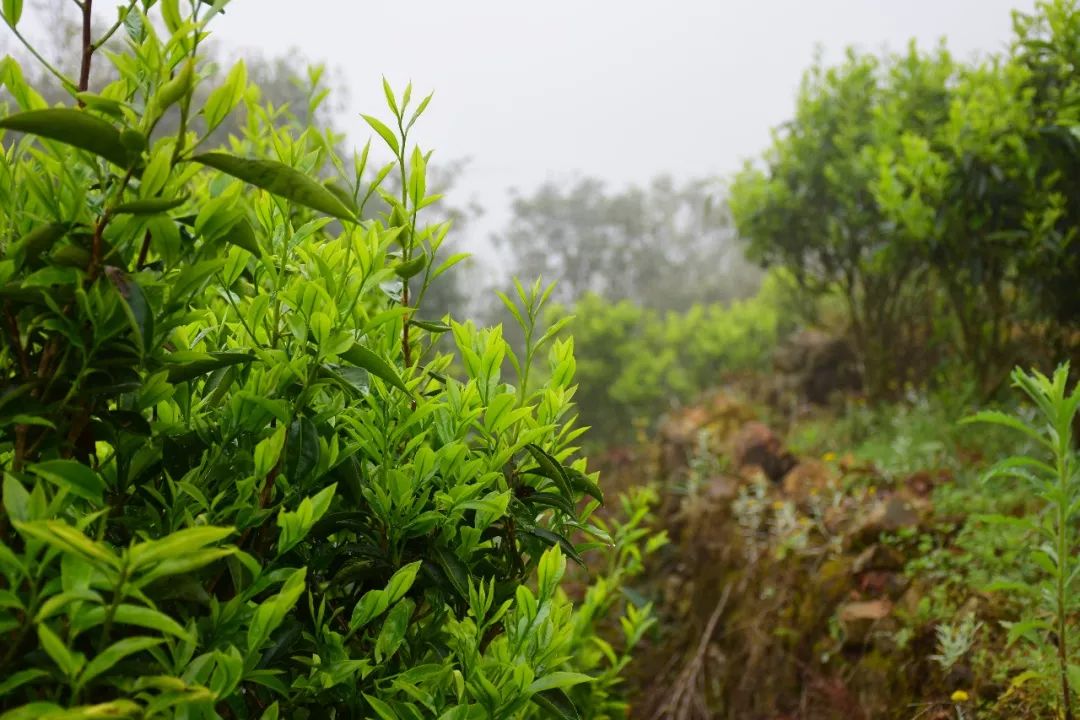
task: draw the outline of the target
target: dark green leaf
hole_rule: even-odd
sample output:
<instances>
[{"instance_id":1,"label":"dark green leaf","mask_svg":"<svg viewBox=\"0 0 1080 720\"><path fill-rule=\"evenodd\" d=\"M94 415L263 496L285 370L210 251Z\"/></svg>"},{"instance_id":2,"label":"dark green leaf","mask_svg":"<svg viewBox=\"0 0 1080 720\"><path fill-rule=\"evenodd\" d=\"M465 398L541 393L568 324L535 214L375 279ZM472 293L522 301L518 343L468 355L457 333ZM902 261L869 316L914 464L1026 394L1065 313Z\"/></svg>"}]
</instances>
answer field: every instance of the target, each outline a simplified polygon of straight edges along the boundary
<instances>
[{"instance_id":1,"label":"dark green leaf","mask_svg":"<svg viewBox=\"0 0 1080 720\"><path fill-rule=\"evenodd\" d=\"M332 181L325 181L323 184L325 188L338 198L341 203L350 209L354 215L359 215L359 210L352 195L344 188Z\"/></svg>"},{"instance_id":2,"label":"dark green leaf","mask_svg":"<svg viewBox=\"0 0 1080 720\"><path fill-rule=\"evenodd\" d=\"M125 308L133 328L139 334L144 352L150 352L153 346L154 334L154 314L141 287L132 278L122 271L109 267L106 274L125 302Z\"/></svg>"},{"instance_id":3,"label":"dark green leaf","mask_svg":"<svg viewBox=\"0 0 1080 720\"><path fill-rule=\"evenodd\" d=\"M573 499L569 481L561 464L552 456L535 444L531 443L525 446L539 466L538 474L553 481L562 493L569 499Z\"/></svg>"},{"instance_id":4,"label":"dark green leaf","mask_svg":"<svg viewBox=\"0 0 1080 720\"><path fill-rule=\"evenodd\" d=\"M314 479L309 477L318 466L321 452L317 430L311 420L305 416L301 416L292 422L287 433L285 451L285 472L288 479L293 482L304 482Z\"/></svg>"},{"instance_id":5,"label":"dark green leaf","mask_svg":"<svg viewBox=\"0 0 1080 720\"><path fill-rule=\"evenodd\" d=\"M255 358L253 354L229 352L202 353L191 351L174 352L164 358L164 365L168 372L168 381L172 383L184 382L210 372L219 368L252 362Z\"/></svg>"},{"instance_id":6,"label":"dark green leaf","mask_svg":"<svg viewBox=\"0 0 1080 720\"><path fill-rule=\"evenodd\" d=\"M403 279L408 279L423 271L427 264L427 255L422 253L408 261L397 264L394 268L395 274Z\"/></svg>"},{"instance_id":7,"label":"dark green leaf","mask_svg":"<svg viewBox=\"0 0 1080 720\"><path fill-rule=\"evenodd\" d=\"M598 485L594 482L584 473L575 469L563 466L566 475L572 488L576 491L588 495L602 503L604 502L604 497L602 492Z\"/></svg>"},{"instance_id":8,"label":"dark green leaf","mask_svg":"<svg viewBox=\"0 0 1080 720\"><path fill-rule=\"evenodd\" d=\"M344 220L356 222L355 216L333 193L305 174L280 162L268 160L253 160L218 152L196 155L192 160L217 170L291 201Z\"/></svg>"},{"instance_id":9,"label":"dark green leaf","mask_svg":"<svg viewBox=\"0 0 1080 720\"><path fill-rule=\"evenodd\" d=\"M354 365L364 369L404 392L409 393L408 389L394 368L370 349L360 344L354 344L350 349L341 354L341 358Z\"/></svg>"},{"instance_id":10,"label":"dark green leaf","mask_svg":"<svg viewBox=\"0 0 1080 720\"><path fill-rule=\"evenodd\" d=\"M416 319L411 319L410 324L421 328L429 332L439 334L449 332L452 328L443 322L428 321Z\"/></svg>"},{"instance_id":11,"label":"dark green leaf","mask_svg":"<svg viewBox=\"0 0 1080 720\"><path fill-rule=\"evenodd\" d=\"M113 644L92 659L85 667L79 678L79 685L84 685L111 668L126 657L163 643L163 639L148 637L131 637L122 639Z\"/></svg>"},{"instance_id":12,"label":"dark green leaf","mask_svg":"<svg viewBox=\"0 0 1080 720\"><path fill-rule=\"evenodd\" d=\"M250 223L245 219L243 219L232 226L233 227L222 236L222 241L235 245L257 256L261 255L258 241Z\"/></svg>"},{"instance_id":13,"label":"dark green leaf","mask_svg":"<svg viewBox=\"0 0 1080 720\"><path fill-rule=\"evenodd\" d=\"M67 490L77 496L100 504L105 486L104 480L89 467L73 460L50 460L30 466L30 471Z\"/></svg>"},{"instance_id":14,"label":"dark green leaf","mask_svg":"<svg viewBox=\"0 0 1080 720\"><path fill-rule=\"evenodd\" d=\"M149 215L163 213L180 206L186 201L187 197L180 197L178 198L155 198L143 199L121 204L113 209L113 214Z\"/></svg>"},{"instance_id":15,"label":"dark green leaf","mask_svg":"<svg viewBox=\"0 0 1080 720\"><path fill-rule=\"evenodd\" d=\"M532 701L547 712L550 716L564 720L581 720L581 715L567 694L562 689L550 689L530 696Z\"/></svg>"},{"instance_id":16,"label":"dark green leaf","mask_svg":"<svg viewBox=\"0 0 1080 720\"><path fill-rule=\"evenodd\" d=\"M520 501L531 508L531 512L535 514L538 508L550 508L557 509L571 517L575 517L575 510L571 502L561 495L555 493L541 492L534 492L533 494L520 498Z\"/></svg>"},{"instance_id":17,"label":"dark green leaf","mask_svg":"<svg viewBox=\"0 0 1080 720\"><path fill-rule=\"evenodd\" d=\"M0 128L18 131L57 141L93 153L121 167L127 167L130 163L130 153L121 140L119 130L111 124L84 111L67 108L53 108L19 113L0 120Z\"/></svg>"},{"instance_id":18,"label":"dark green leaf","mask_svg":"<svg viewBox=\"0 0 1080 720\"><path fill-rule=\"evenodd\" d=\"M434 549L435 559L456 593L462 598L467 600L469 596L468 591L468 569L455 553L437 545Z\"/></svg>"},{"instance_id":19,"label":"dark green leaf","mask_svg":"<svg viewBox=\"0 0 1080 720\"><path fill-rule=\"evenodd\" d=\"M53 223L37 227L19 238L9 249L9 255L15 259L17 265L22 265L28 262L33 263L44 252L65 236L72 226L72 223Z\"/></svg>"},{"instance_id":20,"label":"dark green leaf","mask_svg":"<svg viewBox=\"0 0 1080 720\"><path fill-rule=\"evenodd\" d=\"M574 546L568 539L561 535L541 527L530 527L524 526L520 528L523 533L530 535L539 539L550 546L559 545L563 551L583 568L588 569L586 564Z\"/></svg>"}]
</instances>

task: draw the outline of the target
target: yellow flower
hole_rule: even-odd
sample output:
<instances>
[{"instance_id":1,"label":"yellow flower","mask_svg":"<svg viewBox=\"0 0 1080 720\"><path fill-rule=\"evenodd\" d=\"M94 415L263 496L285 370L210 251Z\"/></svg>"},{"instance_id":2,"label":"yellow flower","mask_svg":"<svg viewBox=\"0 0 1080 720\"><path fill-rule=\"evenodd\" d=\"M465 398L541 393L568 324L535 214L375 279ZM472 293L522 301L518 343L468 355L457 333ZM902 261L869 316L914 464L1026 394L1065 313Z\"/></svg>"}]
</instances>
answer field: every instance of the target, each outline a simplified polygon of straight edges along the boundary
<instances>
[{"instance_id":1,"label":"yellow flower","mask_svg":"<svg viewBox=\"0 0 1080 720\"><path fill-rule=\"evenodd\" d=\"M832 452L826 452L823 456L823 461L828 463L833 461L837 458L836 453Z\"/></svg>"},{"instance_id":2,"label":"yellow flower","mask_svg":"<svg viewBox=\"0 0 1080 720\"><path fill-rule=\"evenodd\" d=\"M955 703L965 702L971 699L967 691L962 690L958 690L953 692L951 696L951 700Z\"/></svg>"}]
</instances>

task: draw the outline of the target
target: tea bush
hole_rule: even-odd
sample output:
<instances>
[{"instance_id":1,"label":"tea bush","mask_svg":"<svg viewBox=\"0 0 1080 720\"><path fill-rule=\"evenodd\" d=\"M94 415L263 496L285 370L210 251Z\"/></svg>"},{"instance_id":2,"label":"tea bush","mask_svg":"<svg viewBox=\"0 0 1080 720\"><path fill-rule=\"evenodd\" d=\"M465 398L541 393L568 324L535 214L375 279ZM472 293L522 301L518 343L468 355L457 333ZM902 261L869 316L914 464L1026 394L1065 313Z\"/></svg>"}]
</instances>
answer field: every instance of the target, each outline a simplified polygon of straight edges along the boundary
<instances>
[{"instance_id":1,"label":"tea bush","mask_svg":"<svg viewBox=\"0 0 1080 720\"><path fill-rule=\"evenodd\" d=\"M385 88L389 120L364 116L394 160L369 173L367 148L347 162L335 154L333 134L293 123L280 109L261 106L238 63L198 107L193 90L210 79L199 52L209 24L227 1L138 0L124 5L114 26L95 28L89 2L81 3L86 36L79 79L60 77L73 105L49 108L11 56L0 67L7 98L0 135L0 315L0 459L4 467L0 537L0 702L4 718L484 718L620 716L617 673L649 621L647 609L626 612L621 639L612 646L594 636L599 621L623 606L617 591L634 563L625 547L576 610L559 586L567 562L612 540L592 518L602 495L575 446L573 341L543 336L524 351L547 366L543 381L503 377L504 358L521 367L499 329L416 315L426 291L461 255L433 264L451 228L420 218L439 198L426 192L428 154L413 143L412 129L431 99ZM247 108L246 130L218 151L203 142L240 104ZM116 79L98 90L87 86L94 60L111 62ZM22 0L4 0L3 17L13 34L22 18ZM123 52L94 53L112 35L127 36ZM461 366L433 345L442 334L451 337ZM389 209L376 219L364 216L372 197ZM178 118L176 133L162 132L166 115ZM647 513L648 498L636 498L635 512ZM641 533L620 538L636 549Z\"/></svg>"},{"instance_id":2,"label":"tea bush","mask_svg":"<svg viewBox=\"0 0 1080 720\"><path fill-rule=\"evenodd\" d=\"M732 214L755 259L789 269L810 293L839 290L845 299L850 332L865 367L867 389L877 398L890 397L893 382L927 382L942 361L960 364L985 399L1005 384L1011 366L1076 355L1080 298L1074 282L1080 260L1076 235L1080 199L1075 191L1078 153L1075 107L1080 88L1073 69L1080 58L1076 37L1080 27L1080 4L1073 0L1039 0L1030 12L1015 12L1009 49L978 62L959 62L941 46L925 52L912 43L906 52L881 56L850 50L843 63L828 68L818 63L805 74L792 120L779 129L759 165L749 165L731 186Z\"/></svg>"}]
</instances>

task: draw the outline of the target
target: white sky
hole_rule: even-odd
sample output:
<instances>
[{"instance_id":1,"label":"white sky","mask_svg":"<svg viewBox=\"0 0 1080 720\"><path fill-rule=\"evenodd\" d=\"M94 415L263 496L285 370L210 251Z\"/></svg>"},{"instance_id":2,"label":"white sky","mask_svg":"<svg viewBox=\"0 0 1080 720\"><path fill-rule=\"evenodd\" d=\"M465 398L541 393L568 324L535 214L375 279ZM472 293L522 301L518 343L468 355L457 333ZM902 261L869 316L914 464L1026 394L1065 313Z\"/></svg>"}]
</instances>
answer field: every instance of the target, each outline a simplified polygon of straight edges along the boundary
<instances>
[{"instance_id":1,"label":"white sky","mask_svg":"<svg viewBox=\"0 0 1080 720\"><path fill-rule=\"evenodd\" d=\"M911 36L927 47L946 35L950 49L960 57L1002 49L1010 37L1010 8L1031 9L1034 0L550 0L526 3L509 0L426 0L367 2L348 0L234 0L215 32L227 46L258 47L270 54L296 48L306 57L342 71L350 90L349 114L339 124L359 144L369 135L356 114L360 112L384 114L380 77L385 74L396 87L411 79L418 95L435 89L435 98L417 129L417 140L444 159L470 157L456 205L474 198L489 211L477 231L485 235L505 221L509 187L527 191L548 179L568 179L575 173L602 177L615 185L645 181L663 171L680 178L729 175L767 146L770 128L789 118L799 80L819 43L829 59L837 59L849 44L870 50L902 50Z\"/></svg>"}]
</instances>

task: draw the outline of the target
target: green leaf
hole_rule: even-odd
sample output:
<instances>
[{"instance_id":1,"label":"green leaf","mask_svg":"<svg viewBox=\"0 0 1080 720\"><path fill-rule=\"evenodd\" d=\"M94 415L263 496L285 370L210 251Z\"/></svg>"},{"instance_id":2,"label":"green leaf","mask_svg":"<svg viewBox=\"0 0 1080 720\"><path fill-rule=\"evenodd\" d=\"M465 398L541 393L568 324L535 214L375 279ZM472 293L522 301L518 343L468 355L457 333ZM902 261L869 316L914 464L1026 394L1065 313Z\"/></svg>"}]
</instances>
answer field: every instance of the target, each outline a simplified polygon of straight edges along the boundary
<instances>
[{"instance_id":1,"label":"green leaf","mask_svg":"<svg viewBox=\"0 0 1080 720\"><path fill-rule=\"evenodd\" d=\"M421 561L414 561L396 571L388 583L386 589L388 603L391 604L396 602L405 595L412 586L418 571L421 565Z\"/></svg>"},{"instance_id":2,"label":"green leaf","mask_svg":"<svg viewBox=\"0 0 1080 720\"><path fill-rule=\"evenodd\" d=\"M343 220L356 222L355 216L336 196L312 178L289 166L276 161L247 159L220 152L214 152L193 156L193 161L215 169L286 199Z\"/></svg>"},{"instance_id":3,"label":"green leaf","mask_svg":"<svg viewBox=\"0 0 1080 720\"><path fill-rule=\"evenodd\" d=\"M398 117L401 115L391 87L387 79L383 76L382 82L384 93L388 106L394 115Z\"/></svg>"},{"instance_id":4,"label":"green leaf","mask_svg":"<svg viewBox=\"0 0 1080 720\"><path fill-rule=\"evenodd\" d=\"M339 356L350 363L367 371L406 393L410 392L393 367L370 349L357 343Z\"/></svg>"},{"instance_id":5,"label":"green leaf","mask_svg":"<svg viewBox=\"0 0 1080 720\"><path fill-rule=\"evenodd\" d=\"M1051 444L1035 430L1019 419L1011 415L998 411L981 411L961 420L962 424L981 423L994 424L1004 426L1020 432L1044 447L1053 450Z\"/></svg>"},{"instance_id":6,"label":"green leaf","mask_svg":"<svg viewBox=\"0 0 1080 720\"><path fill-rule=\"evenodd\" d=\"M379 589L366 592L357 603L352 612L349 625L350 631L355 632L361 629L385 611L389 604L388 595L385 590Z\"/></svg>"},{"instance_id":7,"label":"green leaf","mask_svg":"<svg viewBox=\"0 0 1080 720\"><path fill-rule=\"evenodd\" d=\"M84 111L68 108L52 108L54 109L33 110L15 114L0 120L0 128L18 131L57 141L95 154L118 166L127 167L131 164L129 152L121 140L120 131L111 124Z\"/></svg>"},{"instance_id":8,"label":"green leaf","mask_svg":"<svg viewBox=\"0 0 1080 720\"><path fill-rule=\"evenodd\" d=\"M9 473L5 473L3 480L2 501L7 514L14 520L24 522L31 519L29 510L30 500L30 494L19 480Z\"/></svg>"},{"instance_id":9,"label":"green leaf","mask_svg":"<svg viewBox=\"0 0 1080 720\"><path fill-rule=\"evenodd\" d=\"M408 279L413 277L423 271L427 265L428 259L426 254L420 253L409 261L400 263L394 267L394 271L397 276L403 279Z\"/></svg>"},{"instance_id":10,"label":"green leaf","mask_svg":"<svg viewBox=\"0 0 1080 720\"><path fill-rule=\"evenodd\" d=\"M261 251L257 239L249 221L243 219L236 223L226 232L222 235L221 240L241 248L251 253L256 256L261 256Z\"/></svg>"},{"instance_id":11,"label":"green leaf","mask_svg":"<svg viewBox=\"0 0 1080 720\"><path fill-rule=\"evenodd\" d=\"M45 623L38 625L38 635L41 646L63 673L70 678L77 674L85 662L85 657L79 653L69 650L63 642Z\"/></svg>"},{"instance_id":12,"label":"green leaf","mask_svg":"<svg viewBox=\"0 0 1080 720\"><path fill-rule=\"evenodd\" d=\"M575 469L564 466L562 466L572 488L576 491L594 498L602 504L604 503L604 497L602 492L598 485L594 482L584 473Z\"/></svg>"},{"instance_id":13,"label":"green leaf","mask_svg":"<svg viewBox=\"0 0 1080 720\"><path fill-rule=\"evenodd\" d=\"M241 61L233 65L223 85L210 93L203 111L208 129L216 128L228 115L242 99L247 83L247 76L245 64Z\"/></svg>"},{"instance_id":14,"label":"green leaf","mask_svg":"<svg viewBox=\"0 0 1080 720\"><path fill-rule=\"evenodd\" d=\"M146 607L127 604L120 604L115 607L112 621L117 624L136 626L172 635L183 640L188 640L190 636L187 631L169 616L159 611ZM72 628L81 631L100 625L105 622L107 615L107 607L94 607L78 615L72 623Z\"/></svg>"},{"instance_id":15,"label":"green leaf","mask_svg":"<svg viewBox=\"0 0 1080 720\"><path fill-rule=\"evenodd\" d=\"M398 716L388 704L379 699L364 693L364 697L381 720L399 720Z\"/></svg>"},{"instance_id":16,"label":"green leaf","mask_svg":"<svg viewBox=\"0 0 1080 720\"><path fill-rule=\"evenodd\" d=\"M286 443L285 474L290 481L305 482L314 478L309 477L318 467L321 455L318 433L313 422L306 416L300 416L291 423L287 432Z\"/></svg>"},{"instance_id":17,"label":"green leaf","mask_svg":"<svg viewBox=\"0 0 1080 720\"><path fill-rule=\"evenodd\" d=\"M454 552L440 546L433 548L436 561L440 566L455 592L463 599L468 600L469 596L468 587L469 572L467 567Z\"/></svg>"},{"instance_id":18,"label":"green leaf","mask_svg":"<svg viewBox=\"0 0 1080 720\"><path fill-rule=\"evenodd\" d=\"M6 712L0 716L0 720L41 720L50 716L58 712L63 712L62 708L52 703L46 702L33 702Z\"/></svg>"},{"instance_id":19,"label":"green leaf","mask_svg":"<svg viewBox=\"0 0 1080 720\"><path fill-rule=\"evenodd\" d=\"M565 720L581 720L581 716L574 704L562 689L550 689L532 695L530 699L544 710L551 716Z\"/></svg>"},{"instance_id":20,"label":"green leaf","mask_svg":"<svg viewBox=\"0 0 1080 720\"><path fill-rule=\"evenodd\" d=\"M585 674L573 672L554 672L538 678L531 683L528 689L529 693L537 693L546 691L552 689L559 689L573 686L579 684L591 682L595 679L590 676Z\"/></svg>"},{"instance_id":21,"label":"green leaf","mask_svg":"<svg viewBox=\"0 0 1080 720\"><path fill-rule=\"evenodd\" d=\"M70 552L89 560L100 562L113 567L117 567L120 559L104 545L93 541L77 529L59 521L49 520L29 523L13 521L14 526L22 534L42 541L65 552Z\"/></svg>"},{"instance_id":22,"label":"green leaf","mask_svg":"<svg viewBox=\"0 0 1080 720\"><path fill-rule=\"evenodd\" d=\"M550 546L557 546L583 568L587 570L587 565L574 546L567 538L562 535L540 527L521 527L521 531L527 534L534 536Z\"/></svg>"},{"instance_id":23,"label":"green leaf","mask_svg":"<svg viewBox=\"0 0 1080 720\"><path fill-rule=\"evenodd\" d=\"M84 686L98 676L106 672L123 659L136 653L161 644L164 640L158 638L144 637L130 637L117 641L92 659L86 666L78 680L78 686Z\"/></svg>"},{"instance_id":24,"label":"green leaf","mask_svg":"<svg viewBox=\"0 0 1080 720\"><path fill-rule=\"evenodd\" d=\"M143 199L121 204L112 209L114 214L149 215L164 213L181 205L187 200L187 196L175 198L153 198Z\"/></svg>"},{"instance_id":25,"label":"green leaf","mask_svg":"<svg viewBox=\"0 0 1080 720\"><path fill-rule=\"evenodd\" d=\"M359 215L359 209L356 205L354 197L344 188L333 181L328 180L323 182L323 186L334 195L355 215Z\"/></svg>"},{"instance_id":26,"label":"green leaf","mask_svg":"<svg viewBox=\"0 0 1080 720\"><path fill-rule=\"evenodd\" d=\"M89 467L73 460L50 460L30 466L30 471L39 476L79 497L101 504L105 485L104 480Z\"/></svg>"},{"instance_id":27,"label":"green leaf","mask_svg":"<svg viewBox=\"0 0 1080 720\"><path fill-rule=\"evenodd\" d=\"M187 381L221 368L236 365L252 362L256 356L247 353L225 352L202 353L191 351L178 351L164 357L164 366L168 372L167 378L170 383L178 383Z\"/></svg>"},{"instance_id":28,"label":"green leaf","mask_svg":"<svg viewBox=\"0 0 1080 720\"><path fill-rule=\"evenodd\" d=\"M433 321L429 321L417 319L410 319L410 324L432 333L439 334L445 333L450 331L451 327L445 323Z\"/></svg>"},{"instance_id":29,"label":"green leaf","mask_svg":"<svg viewBox=\"0 0 1080 720\"><path fill-rule=\"evenodd\" d=\"M329 508L336 490L336 482L325 488L313 497L304 499L296 512L288 512L283 509L278 514L277 523L282 529L278 543L278 553L282 554L294 547L306 537L314 525L325 513Z\"/></svg>"},{"instance_id":30,"label":"green leaf","mask_svg":"<svg viewBox=\"0 0 1080 720\"><path fill-rule=\"evenodd\" d=\"M2 8L5 21L13 28L17 25L21 17L23 6L23 0L3 0Z\"/></svg>"},{"instance_id":31,"label":"green leaf","mask_svg":"<svg viewBox=\"0 0 1080 720\"><path fill-rule=\"evenodd\" d=\"M234 529L230 527L201 526L183 529L172 533L160 539L140 543L130 548L128 556L131 569L135 571L161 561L172 560L181 555L193 552L220 541L233 534Z\"/></svg>"},{"instance_id":32,"label":"green leaf","mask_svg":"<svg viewBox=\"0 0 1080 720\"><path fill-rule=\"evenodd\" d=\"M573 499L569 481L561 464L552 456L535 444L530 443L525 446L539 466L539 474L552 480L567 499Z\"/></svg>"},{"instance_id":33,"label":"green leaf","mask_svg":"<svg viewBox=\"0 0 1080 720\"><path fill-rule=\"evenodd\" d=\"M400 646L405 637L410 619L415 608L415 603L408 599L404 599L392 608L383 624L375 646L376 661L380 662L393 656Z\"/></svg>"},{"instance_id":34,"label":"green leaf","mask_svg":"<svg viewBox=\"0 0 1080 720\"><path fill-rule=\"evenodd\" d=\"M49 677L49 673L39 669L29 669L15 672L0 683L0 697L5 696L15 689L27 683L43 678Z\"/></svg>"},{"instance_id":35,"label":"green leaf","mask_svg":"<svg viewBox=\"0 0 1080 720\"><path fill-rule=\"evenodd\" d=\"M258 651L295 605L305 587L306 568L299 568L291 573L278 594L268 599L259 605L248 629L247 639L249 653Z\"/></svg>"},{"instance_id":36,"label":"green leaf","mask_svg":"<svg viewBox=\"0 0 1080 720\"><path fill-rule=\"evenodd\" d=\"M396 136L392 130L375 117L368 115L362 115L363 119L378 133L387 144L395 156L399 155L400 151L400 147Z\"/></svg>"},{"instance_id":37,"label":"green leaf","mask_svg":"<svg viewBox=\"0 0 1080 720\"><path fill-rule=\"evenodd\" d=\"M72 223L53 223L39 226L22 236L10 246L8 253L14 259L19 267L27 263L34 263L42 253L49 249L65 236L72 227Z\"/></svg>"},{"instance_id":38,"label":"green leaf","mask_svg":"<svg viewBox=\"0 0 1080 720\"><path fill-rule=\"evenodd\" d=\"M161 578L177 575L187 575L221 559L234 555L239 551L234 546L224 548L215 548L192 552L179 556L166 559L158 563L145 575L139 577L136 585L140 588Z\"/></svg>"}]
</instances>

